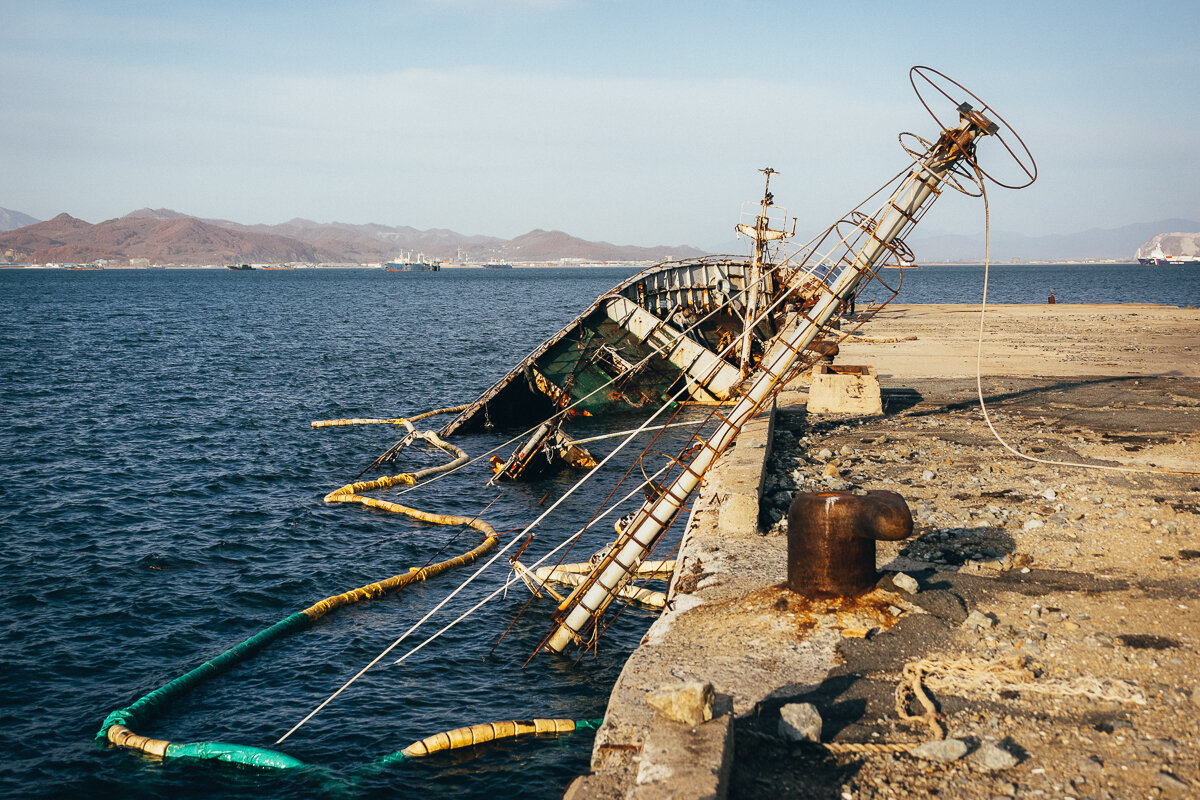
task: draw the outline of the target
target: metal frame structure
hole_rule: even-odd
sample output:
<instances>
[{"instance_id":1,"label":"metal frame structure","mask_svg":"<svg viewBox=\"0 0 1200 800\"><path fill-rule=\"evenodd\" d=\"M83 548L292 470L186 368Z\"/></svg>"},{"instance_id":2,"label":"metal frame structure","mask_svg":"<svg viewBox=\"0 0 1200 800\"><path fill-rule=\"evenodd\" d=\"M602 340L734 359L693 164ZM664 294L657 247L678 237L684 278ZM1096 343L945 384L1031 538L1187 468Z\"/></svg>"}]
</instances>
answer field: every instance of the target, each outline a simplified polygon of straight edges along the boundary
<instances>
[{"instance_id":1,"label":"metal frame structure","mask_svg":"<svg viewBox=\"0 0 1200 800\"><path fill-rule=\"evenodd\" d=\"M583 583L560 605L555 615L556 626L544 644L546 650L560 654L572 645L593 646L601 626L601 618L620 590L636 575L640 564L677 516L714 462L734 440L744 424L760 412L794 373L805 352L828 326L834 315L864 281L877 277L876 270L890 261L901 265L913 259L903 239L940 195L943 186L957 167L969 167L984 176L975 161L976 144L982 137L998 135L999 127L989 116L965 102L957 104L958 125L943 126L939 138L922 155L882 206L871 217L855 212L832 226L807 250L796 267L821 285L817 300L810 309L791 312L783 330L767 343L765 355L738 392L737 402L707 439L695 442L690 460L680 462L677 476L658 496L642 504L609 552ZM918 78L950 97L929 75L946 76L924 67L914 67L909 76L919 97ZM977 100L974 96L949 78L945 79ZM1032 181L1037 171L1023 168ZM1005 148L1020 163L1012 148L1005 142ZM824 256L818 254L827 244L830 249Z\"/></svg>"}]
</instances>

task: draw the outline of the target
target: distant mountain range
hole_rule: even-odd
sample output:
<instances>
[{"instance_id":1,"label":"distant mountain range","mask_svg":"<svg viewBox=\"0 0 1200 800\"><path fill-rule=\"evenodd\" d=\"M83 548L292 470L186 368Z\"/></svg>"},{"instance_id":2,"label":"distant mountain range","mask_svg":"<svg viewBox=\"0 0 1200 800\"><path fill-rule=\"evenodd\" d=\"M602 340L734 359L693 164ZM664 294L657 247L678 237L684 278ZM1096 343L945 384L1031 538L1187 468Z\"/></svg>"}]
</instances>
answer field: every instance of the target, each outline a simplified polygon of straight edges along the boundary
<instances>
[{"instance_id":1,"label":"distant mountain range","mask_svg":"<svg viewBox=\"0 0 1200 800\"><path fill-rule=\"evenodd\" d=\"M1073 234L1031 237L1009 232L992 232L991 259L996 262L1013 261L1072 261L1107 260L1134 261L1138 249L1158 234L1200 231L1200 222L1181 219L1169 219L1153 222L1132 224L1113 229L1095 229ZM924 235L919 228L908 241L919 263L966 261L982 261L985 253L984 235Z\"/></svg>"},{"instance_id":2,"label":"distant mountain range","mask_svg":"<svg viewBox=\"0 0 1200 800\"><path fill-rule=\"evenodd\" d=\"M599 261L652 261L701 255L703 251L687 246L638 247L586 241L558 231L535 230L511 240L485 236L470 236L443 229L421 230L404 226L392 227L374 224L319 223L298 218L278 225L245 225L225 220L201 219L165 209L144 209L93 225L64 213L41 223L21 213L0 210L7 228L0 235L0 260L18 263L78 263L108 260L125 263L130 259L145 259L154 264L203 265L230 263L368 263L390 260L407 250L440 260L454 259L461 250L469 260L546 261L569 258Z\"/></svg>"},{"instance_id":3,"label":"distant mountain range","mask_svg":"<svg viewBox=\"0 0 1200 800\"><path fill-rule=\"evenodd\" d=\"M1200 232L1165 232L1155 236L1141 246L1136 254L1138 258L1153 258L1176 257L1195 260L1200 257Z\"/></svg>"},{"instance_id":4,"label":"distant mountain range","mask_svg":"<svg viewBox=\"0 0 1200 800\"><path fill-rule=\"evenodd\" d=\"M635 247L583 240L559 231L535 230L513 239L463 234L444 229L419 230L411 227L374 224L320 223L299 218L276 225L245 225L226 220L197 218L166 209L141 209L119 218L93 224L63 214L42 223L25 214L0 208L0 261L21 263L88 262L105 259L121 262L140 257L156 264L198 265L228 263L366 263L390 260L407 250L440 260L453 259L462 251L470 261L549 261L572 258L594 261L651 261L699 256L707 251L689 246ZM1133 260L1138 249L1158 234L1200 231L1200 223L1192 220L1169 219L1064 235L1032 236L1002 232L992 234L991 253L992 261L1042 261ZM984 258L983 235L929 234L918 229L908 242L920 263L980 261ZM731 241L707 252L746 253L746 243Z\"/></svg>"},{"instance_id":5,"label":"distant mountain range","mask_svg":"<svg viewBox=\"0 0 1200 800\"><path fill-rule=\"evenodd\" d=\"M1031 236L1010 232L992 232L990 259L995 262L1026 261L1060 262L1077 261L1111 261L1134 262L1137 250L1160 233L1200 232L1200 222L1181 219L1167 219L1154 222L1132 224L1113 229L1094 229L1078 233ZM985 254L984 235L938 234L919 228L906 241L916 255L917 263L967 263L982 262ZM722 245L717 245L711 252L748 253L748 243L732 240Z\"/></svg>"},{"instance_id":6,"label":"distant mountain range","mask_svg":"<svg viewBox=\"0 0 1200 800\"><path fill-rule=\"evenodd\" d=\"M6 209L0 208L0 231L6 231L26 226L38 222L38 220L26 214L19 212Z\"/></svg>"}]
</instances>

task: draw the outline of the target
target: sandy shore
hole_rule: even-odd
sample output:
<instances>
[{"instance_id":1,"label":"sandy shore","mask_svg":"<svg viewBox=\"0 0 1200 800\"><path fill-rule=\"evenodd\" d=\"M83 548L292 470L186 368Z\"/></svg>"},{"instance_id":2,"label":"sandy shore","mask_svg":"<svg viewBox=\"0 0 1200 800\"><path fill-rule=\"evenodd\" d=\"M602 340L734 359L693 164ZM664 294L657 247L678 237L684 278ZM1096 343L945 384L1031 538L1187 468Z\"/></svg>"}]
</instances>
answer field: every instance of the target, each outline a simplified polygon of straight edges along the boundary
<instances>
[{"instance_id":1,"label":"sandy shore","mask_svg":"<svg viewBox=\"0 0 1200 800\"><path fill-rule=\"evenodd\" d=\"M1200 377L1200 310L1147 304L989 304L984 317L982 375L1039 376L1126 375ZM875 364L881 378L960 377L975 376L980 326L978 305L924 304L890 304L843 342L839 362L853 364L864 358ZM851 330L856 322L846 321L842 330Z\"/></svg>"}]
</instances>

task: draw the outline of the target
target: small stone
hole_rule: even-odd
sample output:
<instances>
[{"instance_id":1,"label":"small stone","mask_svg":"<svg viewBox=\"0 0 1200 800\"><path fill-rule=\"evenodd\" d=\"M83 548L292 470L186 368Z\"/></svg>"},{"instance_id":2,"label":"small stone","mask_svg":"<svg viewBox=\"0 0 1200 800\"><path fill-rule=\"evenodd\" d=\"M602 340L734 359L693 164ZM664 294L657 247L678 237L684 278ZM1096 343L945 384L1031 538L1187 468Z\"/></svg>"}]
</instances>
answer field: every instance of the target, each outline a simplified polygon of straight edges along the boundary
<instances>
[{"instance_id":1,"label":"small stone","mask_svg":"<svg viewBox=\"0 0 1200 800\"><path fill-rule=\"evenodd\" d=\"M780 490L772 493L770 497L771 504L784 509L789 507L793 498L793 493L785 490Z\"/></svg>"},{"instance_id":2,"label":"small stone","mask_svg":"<svg viewBox=\"0 0 1200 800\"><path fill-rule=\"evenodd\" d=\"M841 473L840 466L835 462L832 461L826 464L822 472L822 476L827 478L832 477L840 477Z\"/></svg>"},{"instance_id":3,"label":"small stone","mask_svg":"<svg viewBox=\"0 0 1200 800\"><path fill-rule=\"evenodd\" d=\"M1175 744L1171 741L1159 738L1149 738L1141 741L1141 746L1165 762L1173 760L1177 754L1177 749Z\"/></svg>"},{"instance_id":4,"label":"small stone","mask_svg":"<svg viewBox=\"0 0 1200 800\"><path fill-rule=\"evenodd\" d=\"M943 740L927 742L911 750L911 754L922 759L942 763L950 763L960 759L968 753L968 746L964 741L953 738L948 738Z\"/></svg>"},{"instance_id":5,"label":"small stone","mask_svg":"<svg viewBox=\"0 0 1200 800\"><path fill-rule=\"evenodd\" d=\"M807 703L785 704L780 710L780 719L778 727L779 735L788 741L801 741L820 742L822 727L822 719L818 710L814 705Z\"/></svg>"},{"instance_id":6,"label":"small stone","mask_svg":"<svg viewBox=\"0 0 1200 800\"><path fill-rule=\"evenodd\" d=\"M919 584L916 579L902 572L899 572L892 576L892 583L899 589L911 595L917 594L919 590Z\"/></svg>"},{"instance_id":7,"label":"small stone","mask_svg":"<svg viewBox=\"0 0 1200 800\"><path fill-rule=\"evenodd\" d=\"M1166 771L1159 771L1155 776L1154 781L1155 785L1167 792L1176 793L1188 792L1189 786L1171 773Z\"/></svg>"},{"instance_id":8,"label":"small stone","mask_svg":"<svg viewBox=\"0 0 1200 800\"><path fill-rule=\"evenodd\" d=\"M817 453L817 459L822 461L826 461L833 457L833 453L829 448L824 448Z\"/></svg>"},{"instance_id":9,"label":"small stone","mask_svg":"<svg viewBox=\"0 0 1200 800\"><path fill-rule=\"evenodd\" d=\"M1046 524L1041 520L1035 519L1031 519L1026 521L1022 527L1023 531L1029 531L1043 527Z\"/></svg>"},{"instance_id":10,"label":"small stone","mask_svg":"<svg viewBox=\"0 0 1200 800\"><path fill-rule=\"evenodd\" d=\"M977 609L971 611L960 627L966 630L987 630L993 628L996 624L994 619Z\"/></svg>"},{"instance_id":11,"label":"small stone","mask_svg":"<svg viewBox=\"0 0 1200 800\"><path fill-rule=\"evenodd\" d=\"M712 719L713 715L714 692L712 684L708 682L693 681L666 687L646 693L646 703L668 719L685 724L695 726Z\"/></svg>"},{"instance_id":12,"label":"small stone","mask_svg":"<svg viewBox=\"0 0 1200 800\"><path fill-rule=\"evenodd\" d=\"M922 472L922 479L925 481L931 481L936 477L936 473L933 470L927 469Z\"/></svg>"},{"instance_id":13,"label":"small stone","mask_svg":"<svg viewBox=\"0 0 1200 800\"><path fill-rule=\"evenodd\" d=\"M1200 707L1200 687L1192 691L1191 695L1191 699L1192 703L1198 707Z\"/></svg>"},{"instance_id":14,"label":"small stone","mask_svg":"<svg viewBox=\"0 0 1200 800\"><path fill-rule=\"evenodd\" d=\"M979 747L971 756L970 760L983 769L992 772L1011 768L1018 763L1018 758L1008 751L992 743L984 742Z\"/></svg>"},{"instance_id":15,"label":"small stone","mask_svg":"<svg viewBox=\"0 0 1200 800\"><path fill-rule=\"evenodd\" d=\"M848 445L843 445L840 449L840 454L844 456L849 456L853 454L853 449Z\"/></svg>"},{"instance_id":16,"label":"small stone","mask_svg":"<svg viewBox=\"0 0 1200 800\"><path fill-rule=\"evenodd\" d=\"M1056 491L1052 489L1048 489L1043 492L1039 495L1044 499L1049 500L1057 499L1058 495Z\"/></svg>"},{"instance_id":17,"label":"small stone","mask_svg":"<svg viewBox=\"0 0 1200 800\"><path fill-rule=\"evenodd\" d=\"M841 635L845 638L849 638L868 639L882 632L882 628L878 626L872 627L846 627L841 629Z\"/></svg>"}]
</instances>

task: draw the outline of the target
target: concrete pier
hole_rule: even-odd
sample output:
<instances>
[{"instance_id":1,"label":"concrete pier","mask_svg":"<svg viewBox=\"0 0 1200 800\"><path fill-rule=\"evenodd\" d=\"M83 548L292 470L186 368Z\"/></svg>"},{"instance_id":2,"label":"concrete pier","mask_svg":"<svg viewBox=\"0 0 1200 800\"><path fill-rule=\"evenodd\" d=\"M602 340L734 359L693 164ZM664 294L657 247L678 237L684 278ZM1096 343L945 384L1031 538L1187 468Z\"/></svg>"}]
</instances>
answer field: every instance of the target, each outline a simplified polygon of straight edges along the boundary
<instances>
[{"instance_id":1,"label":"concrete pier","mask_svg":"<svg viewBox=\"0 0 1200 800\"><path fill-rule=\"evenodd\" d=\"M998 333L986 339L983 387L992 425L1015 449L1042 462L1021 459L998 444L979 409L972 373L979 318L963 306L891 306L842 348L841 361L874 366L882 385L883 417L808 417L803 384L781 394L777 407L748 426L705 483L688 522L668 607L627 662L615 686L593 750L592 772L571 784L566 798L886 797L1186 797L1200 791L1200 615L1200 358L1200 314L1191 308L1060 305L997 307L988 314ZM917 523L912 540L878 545L879 588L859 600L812 601L786 589L786 506L796 491L889 489L905 497ZM646 705L646 693L688 681L711 682L716 694L713 719L693 727L667 719ZM895 689L912 665L923 665L944 739L898 715ZM821 743L794 742L780 733L780 708L799 702L813 705L822 717ZM1008 664L1021 676L1021 685L990 682L979 676ZM937 678L946 664L958 664L954 681Z\"/></svg>"}]
</instances>

